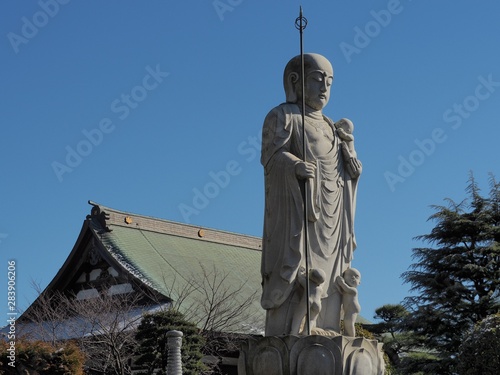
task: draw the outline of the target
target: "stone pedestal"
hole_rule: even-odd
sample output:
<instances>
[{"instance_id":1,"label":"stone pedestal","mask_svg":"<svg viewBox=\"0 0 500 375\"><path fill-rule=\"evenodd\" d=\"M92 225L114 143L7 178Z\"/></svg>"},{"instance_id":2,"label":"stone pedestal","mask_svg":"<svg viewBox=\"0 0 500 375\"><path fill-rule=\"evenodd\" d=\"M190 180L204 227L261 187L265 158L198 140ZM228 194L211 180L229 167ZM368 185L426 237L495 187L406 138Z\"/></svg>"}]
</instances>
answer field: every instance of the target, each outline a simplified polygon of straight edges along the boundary
<instances>
[{"instance_id":1,"label":"stone pedestal","mask_svg":"<svg viewBox=\"0 0 500 375\"><path fill-rule=\"evenodd\" d=\"M382 345L375 340L341 336L331 337L316 335L310 336L287 336L277 337L273 336L254 339L249 339L243 346L241 350L238 365L238 375L383 375L385 368L382 349Z\"/></svg>"}]
</instances>

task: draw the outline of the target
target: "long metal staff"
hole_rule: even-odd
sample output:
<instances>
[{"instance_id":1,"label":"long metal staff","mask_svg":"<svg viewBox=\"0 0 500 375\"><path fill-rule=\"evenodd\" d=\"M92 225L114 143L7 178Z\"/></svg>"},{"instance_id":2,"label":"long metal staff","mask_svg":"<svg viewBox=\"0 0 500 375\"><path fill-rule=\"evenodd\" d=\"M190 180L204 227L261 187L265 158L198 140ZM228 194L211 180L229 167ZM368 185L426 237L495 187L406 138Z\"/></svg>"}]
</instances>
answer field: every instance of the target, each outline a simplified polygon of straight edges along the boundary
<instances>
[{"instance_id":1,"label":"long metal staff","mask_svg":"<svg viewBox=\"0 0 500 375\"><path fill-rule=\"evenodd\" d=\"M303 199L304 209L304 245L305 267L306 276L305 281L306 305L306 330L308 335L311 335L310 309L309 272L308 224L308 207L307 203L308 193L308 184L307 179L304 182L304 195ZM301 6L299 16L295 21L295 27L299 30L300 36L301 71L302 101L301 105L302 111L302 127L303 149L303 161L306 162L307 142L305 128L305 70L304 63L303 40L303 31L307 25L307 19L302 14L302 8Z\"/></svg>"}]
</instances>

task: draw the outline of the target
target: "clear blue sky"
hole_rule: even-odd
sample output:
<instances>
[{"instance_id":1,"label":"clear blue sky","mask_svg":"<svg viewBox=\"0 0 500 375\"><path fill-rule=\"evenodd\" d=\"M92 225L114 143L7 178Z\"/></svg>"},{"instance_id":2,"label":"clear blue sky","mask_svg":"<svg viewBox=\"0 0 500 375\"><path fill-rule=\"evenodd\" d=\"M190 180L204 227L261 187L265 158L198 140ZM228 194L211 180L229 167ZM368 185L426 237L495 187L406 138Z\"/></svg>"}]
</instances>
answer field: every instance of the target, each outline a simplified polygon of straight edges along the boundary
<instances>
[{"instance_id":1,"label":"clear blue sky","mask_svg":"<svg viewBox=\"0 0 500 375\"><path fill-rule=\"evenodd\" d=\"M358 244L353 265L363 273L360 294L363 317L372 318L375 308L387 303L399 303L408 293L409 286L403 284L400 276L411 263L411 248L421 245L412 237L429 232L434 223L427 221L433 204L444 204L443 198L463 200L469 171L473 171L486 195L488 172L499 177L500 75L500 4L497 0L471 1L459 0L295 1L205 0L189 1L94 1L43 0L39 1L3 1L0 5L0 110L1 122L0 267L5 274L0 291L0 321L7 318L7 261L13 259L17 262L17 303L24 310L36 295L30 285L32 280L44 287L51 281L73 247L86 215L90 212L89 199L120 210L260 237L263 218L263 171L259 161L258 139L266 112L284 100L281 75L286 62L299 52L298 33L293 24L301 3L309 22L304 37L306 51L321 53L331 60L335 70L331 99L324 113L336 120L346 116L354 122L357 152L364 165L359 187L356 226ZM228 181L214 180L222 171L230 172ZM196 196L198 191L210 196L204 200Z\"/></svg>"}]
</instances>

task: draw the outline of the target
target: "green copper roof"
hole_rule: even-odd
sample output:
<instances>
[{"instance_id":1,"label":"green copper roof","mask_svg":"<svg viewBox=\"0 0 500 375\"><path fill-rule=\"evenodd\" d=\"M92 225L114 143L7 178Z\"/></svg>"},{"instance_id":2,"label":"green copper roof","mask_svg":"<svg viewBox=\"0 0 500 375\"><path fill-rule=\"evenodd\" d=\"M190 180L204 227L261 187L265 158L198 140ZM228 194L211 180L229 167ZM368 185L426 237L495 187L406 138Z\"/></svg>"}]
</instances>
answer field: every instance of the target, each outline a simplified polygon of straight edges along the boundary
<instances>
[{"instance_id":1,"label":"green copper roof","mask_svg":"<svg viewBox=\"0 0 500 375\"><path fill-rule=\"evenodd\" d=\"M260 304L260 264L261 258L260 239L231 233L202 228L130 214L99 206L100 210L107 216L105 224L107 230L103 230L103 223L96 220L92 220L94 230L108 252L132 275L174 301L173 305L181 301L179 308L189 318L202 324L209 308L207 301L215 297L215 303L210 305L221 318L226 314L232 314L227 309L238 309L239 305L248 304L238 317L223 328L228 331L261 333L264 322L265 313Z\"/></svg>"}]
</instances>

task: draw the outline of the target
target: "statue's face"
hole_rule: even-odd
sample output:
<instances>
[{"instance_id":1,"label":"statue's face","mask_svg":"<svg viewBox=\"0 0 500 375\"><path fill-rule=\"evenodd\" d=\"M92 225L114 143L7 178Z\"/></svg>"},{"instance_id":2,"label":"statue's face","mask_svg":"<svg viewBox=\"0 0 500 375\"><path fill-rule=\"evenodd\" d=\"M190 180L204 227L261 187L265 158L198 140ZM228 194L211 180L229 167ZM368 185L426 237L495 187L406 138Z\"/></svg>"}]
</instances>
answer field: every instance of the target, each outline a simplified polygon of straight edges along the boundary
<instances>
[{"instance_id":1,"label":"statue's face","mask_svg":"<svg viewBox=\"0 0 500 375\"><path fill-rule=\"evenodd\" d=\"M305 86L305 99L306 105L313 109L317 110L321 110L325 107L329 100L330 94L330 88L333 80L333 76L324 71L313 71L306 75Z\"/></svg>"},{"instance_id":2,"label":"statue's face","mask_svg":"<svg viewBox=\"0 0 500 375\"><path fill-rule=\"evenodd\" d=\"M333 70L328 60L322 56L318 55L313 55L310 61L311 64L305 73L305 99L306 105L315 110L320 110L325 107L329 100L330 94L330 90L333 80Z\"/></svg>"},{"instance_id":3,"label":"statue's face","mask_svg":"<svg viewBox=\"0 0 500 375\"><path fill-rule=\"evenodd\" d=\"M351 269L346 272L345 279L346 284L352 287L358 287L361 282L361 275L356 271L352 269Z\"/></svg>"}]
</instances>

